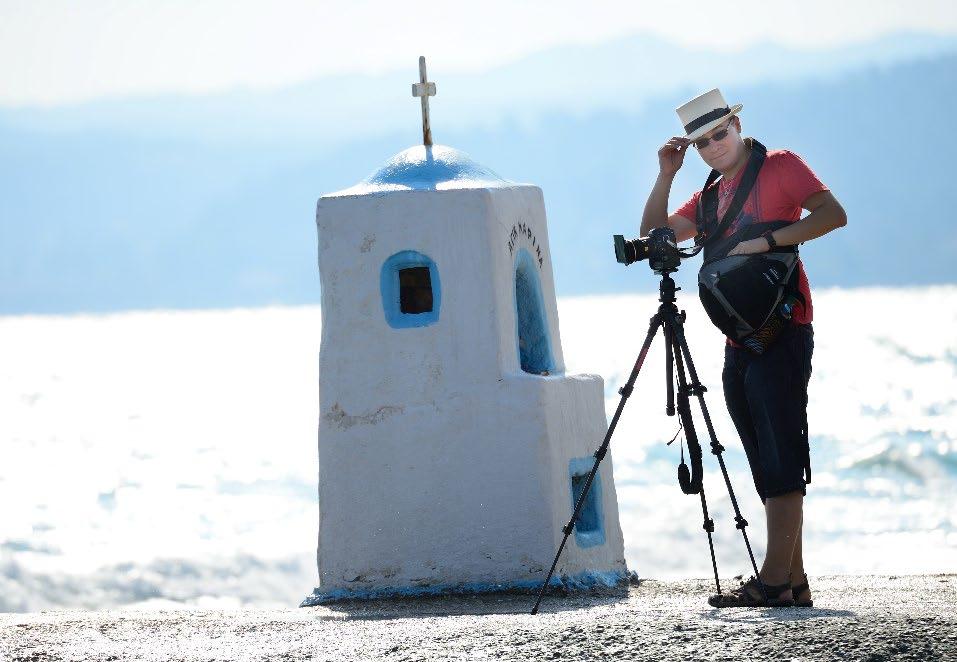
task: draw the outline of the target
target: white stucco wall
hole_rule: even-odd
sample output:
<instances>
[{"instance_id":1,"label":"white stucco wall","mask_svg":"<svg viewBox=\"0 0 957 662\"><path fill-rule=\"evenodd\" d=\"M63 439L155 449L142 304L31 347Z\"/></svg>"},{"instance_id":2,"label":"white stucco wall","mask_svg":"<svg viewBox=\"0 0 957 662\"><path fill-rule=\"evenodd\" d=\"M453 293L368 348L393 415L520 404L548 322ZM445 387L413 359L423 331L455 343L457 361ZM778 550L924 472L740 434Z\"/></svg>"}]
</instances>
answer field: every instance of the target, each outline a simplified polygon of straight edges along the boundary
<instances>
[{"instance_id":1,"label":"white stucco wall","mask_svg":"<svg viewBox=\"0 0 957 662\"><path fill-rule=\"evenodd\" d=\"M319 495L320 521L318 556L321 592L543 580L571 511L569 459L591 455L606 430L601 378L594 376L565 376L542 192L538 187L508 183L453 149L438 147L406 151L355 188L321 197L317 209L323 322L320 355ZM433 259L440 278L441 298L438 320L426 327L394 328L387 322L380 289L381 267L390 256L410 249ZM517 352L515 262L521 249L535 257L554 367L548 376L523 373ZM558 567L562 573L625 571L610 454L601 468L605 544L579 548L573 535Z\"/></svg>"}]
</instances>

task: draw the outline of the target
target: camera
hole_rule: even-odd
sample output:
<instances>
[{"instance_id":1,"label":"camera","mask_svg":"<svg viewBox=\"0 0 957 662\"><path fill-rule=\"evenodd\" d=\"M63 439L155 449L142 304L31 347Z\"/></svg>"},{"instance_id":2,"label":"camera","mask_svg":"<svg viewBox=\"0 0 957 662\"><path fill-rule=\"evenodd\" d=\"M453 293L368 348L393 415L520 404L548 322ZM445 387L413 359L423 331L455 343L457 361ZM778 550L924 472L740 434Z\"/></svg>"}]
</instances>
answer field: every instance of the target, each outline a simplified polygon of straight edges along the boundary
<instances>
[{"instance_id":1,"label":"camera","mask_svg":"<svg viewBox=\"0 0 957 662\"><path fill-rule=\"evenodd\" d=\"M614 235L614 241L615 253L617 262L627 265L640 260L648 259L650 268L657 274L662 275L677 271L681 259L674 230L669 227L660 227L652 229L648 237L629 240L625 240L623 235Z\"/></svg>"}]
</instances>

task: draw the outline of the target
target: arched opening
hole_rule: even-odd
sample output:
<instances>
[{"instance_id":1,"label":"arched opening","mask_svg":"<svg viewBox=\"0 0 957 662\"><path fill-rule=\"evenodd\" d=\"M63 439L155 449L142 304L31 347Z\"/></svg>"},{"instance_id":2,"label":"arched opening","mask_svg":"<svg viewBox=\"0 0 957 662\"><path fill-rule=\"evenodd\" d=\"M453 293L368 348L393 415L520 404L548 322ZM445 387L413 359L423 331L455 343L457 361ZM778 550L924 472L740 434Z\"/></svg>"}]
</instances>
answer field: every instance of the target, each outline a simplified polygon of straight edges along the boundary
<instances>
[{"instance_id":1,"label":"arched opening","mask_svg":"<svg viewBox=\"0 0 957 662\"><path fill-rule=\"evenodd\" d=\"M552 357L548 327L541 290L540 278L537 263L526 249L520 249L516 258L515 275L515 287L518 353L522 370L532 374L540 374L553 371L554 367Z\"/></svg>"}]
</instances>

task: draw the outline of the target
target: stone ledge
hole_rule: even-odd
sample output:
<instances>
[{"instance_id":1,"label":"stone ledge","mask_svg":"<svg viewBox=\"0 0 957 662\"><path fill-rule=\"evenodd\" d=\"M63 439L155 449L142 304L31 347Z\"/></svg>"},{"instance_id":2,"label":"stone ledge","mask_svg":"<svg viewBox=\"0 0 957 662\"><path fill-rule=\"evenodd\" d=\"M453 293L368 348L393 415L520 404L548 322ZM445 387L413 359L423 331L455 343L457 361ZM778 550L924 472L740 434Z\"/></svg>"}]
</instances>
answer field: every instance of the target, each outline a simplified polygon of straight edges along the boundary
<instances>
[{"instance_id":1,"label":"stone ledge","mask_svg":"<svg viewBox=\"0 0 957 662\"><path fill-rule=\"evenodd\" d=\"M713 586L705 580L669 582L644 580L619 596L578 593L546 598L538 616L528 615L533 602L529 595L490 594L346 601L330 605L286 610L49 612L0 615L0 659L13 661L42 660L340 660L344 659L435 660L529 660L533 659L702 660L934 660L957 659L957 575L811 577L815 609L712 609L705 601Z\"/></svg>"}]
</instances>

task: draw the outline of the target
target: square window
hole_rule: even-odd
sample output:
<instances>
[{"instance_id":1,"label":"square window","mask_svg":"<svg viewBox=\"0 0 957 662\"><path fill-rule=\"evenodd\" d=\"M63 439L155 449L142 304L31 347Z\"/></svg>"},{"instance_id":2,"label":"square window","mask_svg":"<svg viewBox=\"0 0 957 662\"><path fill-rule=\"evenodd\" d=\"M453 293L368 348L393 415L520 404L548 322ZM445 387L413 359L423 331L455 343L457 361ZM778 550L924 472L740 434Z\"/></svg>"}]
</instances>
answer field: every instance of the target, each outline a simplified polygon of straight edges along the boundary
<instances>
[{"instance_id":1,"label":"square window","mask_svg":"<svg viewBox=\"0 0 957 662\"><path fill-rule=\"evenodd\" d=\"M437 265L428 256L414 250L405 250L392 255L383 263L380 273L380 288L385 319L389 326L396 329L406 329L430 326L438 322L442 298L440 278Z\"/></svg>"},{"instance_id":2,"label":"square window","mask_svg":"<svg viewBox=\"0 0 957 662\"><path fill-rule=\"evenodd\" d=\"M424 266L399 269L400 307L401 312L407 314L418 314L433 311L433 296L431 279L429 267Z\"/></svg>"}]
</instances>

